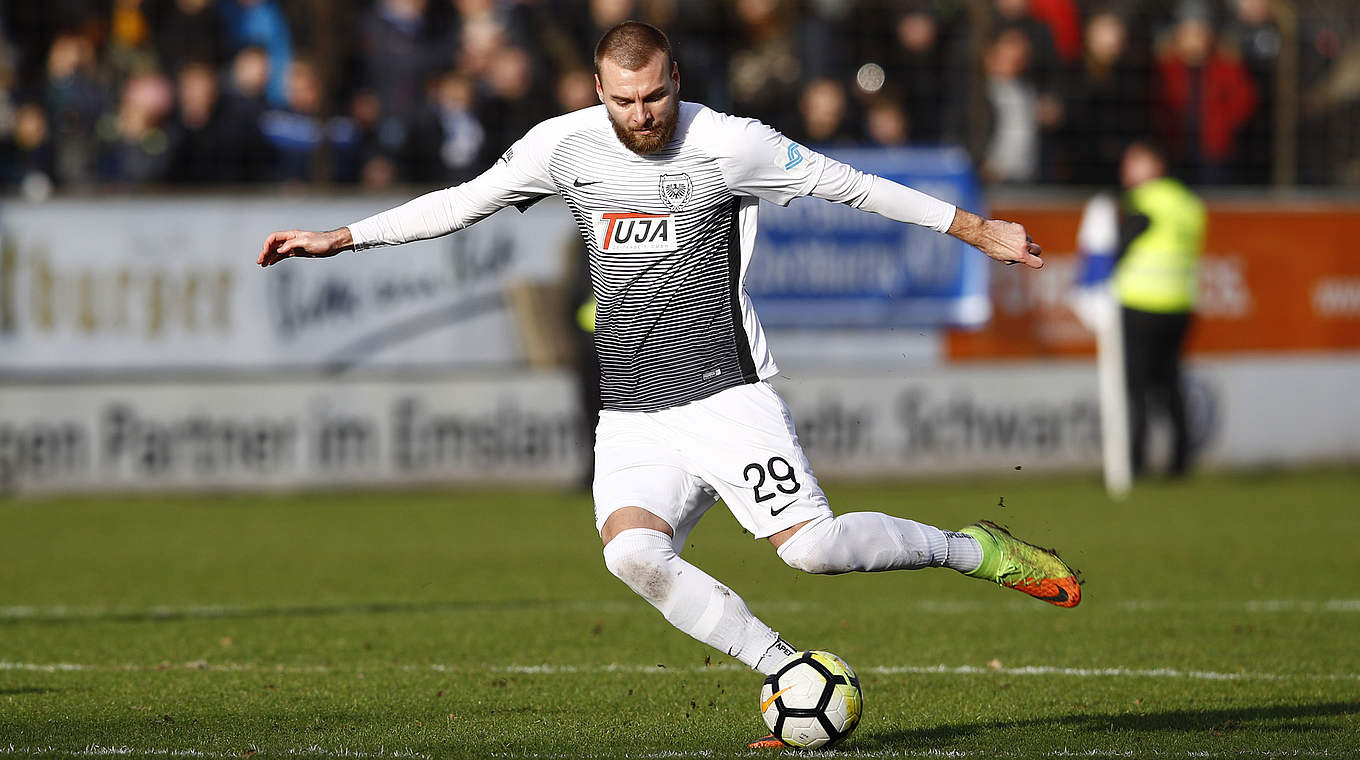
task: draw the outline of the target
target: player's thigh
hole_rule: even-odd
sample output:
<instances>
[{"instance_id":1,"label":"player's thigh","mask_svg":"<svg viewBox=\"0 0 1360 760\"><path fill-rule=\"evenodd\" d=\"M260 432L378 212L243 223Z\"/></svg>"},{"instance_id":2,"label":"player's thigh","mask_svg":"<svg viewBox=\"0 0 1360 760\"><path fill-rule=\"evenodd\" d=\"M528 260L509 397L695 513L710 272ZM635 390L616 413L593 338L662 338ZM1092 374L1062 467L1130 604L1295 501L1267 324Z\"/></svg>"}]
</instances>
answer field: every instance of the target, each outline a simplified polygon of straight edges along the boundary
<instances>
[{"instance_id":1,"label":"player's thigh","mask_svg":"<svg viewBox=\"0 0 1360 760\"><path fill-rule=\"evenodd\" d=\"M685 536L716 498L700 478L688 470L685 460L672 445L666 444L664 434L643 415L607 411L602 413L596 436L595 473L592 487L597 531L602 531L610 516L624 508L640 508L665 521L678 545L683 543Z\"/></svg>"},{"instance_id":2,"label":"player's thigh","mask_svg":"<svg viewBox=\"0 0 1360 760\"><path fill-rule=\"evenodd\" d=\"M685 419L687 445L685 453L694 463L693 467L721 497L741 525L757 538L765 538L797 524L832 513L797 437L792 418L785 403L768 383L757 383L730 389L675 411L690 410Z\"/></svg>"}]
</instances>

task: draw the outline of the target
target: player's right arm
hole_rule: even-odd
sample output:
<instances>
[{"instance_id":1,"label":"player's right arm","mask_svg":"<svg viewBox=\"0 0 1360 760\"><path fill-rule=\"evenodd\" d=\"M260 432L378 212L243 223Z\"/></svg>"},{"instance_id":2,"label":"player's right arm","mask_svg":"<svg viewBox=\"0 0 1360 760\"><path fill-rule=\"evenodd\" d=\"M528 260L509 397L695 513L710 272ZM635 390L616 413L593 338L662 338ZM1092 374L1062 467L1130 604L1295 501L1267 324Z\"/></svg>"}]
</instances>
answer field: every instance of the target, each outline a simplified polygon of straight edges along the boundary
<instances>
[{"instance_id":1,"label":"player's right arm","mask_svg":"<svg viewBox=\"0 0 1360 760\"><path fill-rule=\"evenodd\" d=\"M270 234L265 240L257 261L260 266L267 267L286 258L298 257L317 258L328 257L353 248L353 240L348 226L325 232L298 230L279 231Z\"/></svg>"},{"instance_id":2,"label":"player's right arm","mask_svg":"<svg viewBox=\"0 0 1360 760\"><path fill-rule=\"evenodd\" d=\"M267 237L258 258L260 266L269 266L286 258L301 257L315 258L332 256L346 250L360 250L376 246L395 245L442 236L467 227L509 205L531 201L557 192L548 170L548 159L558 131L551 120L535 127L481 175L461 185L425 194L397 207L329 232L318 232L294 230L275 232Z\"/></svg>"}]
</instances>

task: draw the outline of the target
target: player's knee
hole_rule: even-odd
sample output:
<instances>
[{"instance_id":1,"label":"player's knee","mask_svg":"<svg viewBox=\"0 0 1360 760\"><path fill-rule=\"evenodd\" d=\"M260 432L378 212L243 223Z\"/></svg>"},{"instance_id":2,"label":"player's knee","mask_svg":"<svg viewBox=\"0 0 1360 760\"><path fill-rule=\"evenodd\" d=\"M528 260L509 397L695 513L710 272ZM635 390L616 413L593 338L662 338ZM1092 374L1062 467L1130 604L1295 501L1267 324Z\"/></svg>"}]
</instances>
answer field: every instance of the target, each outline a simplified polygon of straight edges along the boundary
<instances>
[{"instance_id":1,"label":"player's knee","mask_svg":"<svg viewBox=\"0 0 1360 760\"><path fill-rule=\"evenodd\" d=\"M778 556L792 568L812 574L840 574L855 570L855 562L834 542L835 528L835 518L826 518L813 521L802 528L778 549Z\"/></svg>"},{"instance_id":2,"label":"player's knee","mask_svg":"<svg viewBox=\"0 0 1360 760\"><path fill-rule=\"evenodd\" d=\"M655 530L635 528L619 532L604 548L605 563L610 572L621 580L635 592L654 605L658 605L669 597L674 583L674 574L671 564L676 555L669 535Z\"/></svg>"}]
</instances>

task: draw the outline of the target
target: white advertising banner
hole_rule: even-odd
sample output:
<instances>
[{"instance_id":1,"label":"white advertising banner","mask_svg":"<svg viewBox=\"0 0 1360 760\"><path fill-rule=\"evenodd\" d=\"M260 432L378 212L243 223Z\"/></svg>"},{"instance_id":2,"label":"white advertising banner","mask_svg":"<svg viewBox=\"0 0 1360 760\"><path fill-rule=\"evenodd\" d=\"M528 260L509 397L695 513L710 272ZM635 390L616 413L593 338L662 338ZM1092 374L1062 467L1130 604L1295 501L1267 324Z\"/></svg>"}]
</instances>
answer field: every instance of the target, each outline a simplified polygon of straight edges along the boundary
<instances>
[{"instance_id":1,"label":"white advertising banner","mask_svg":"<svg viewBox=\"0 0 1360 760\"><path fill-rule=\"evenodd\" d=\"M0 490L325 487L353 485L415 484L440 481L572 481L587 452L572 384L559 374L525 374L437 381L309 381L257 383L193 383L0 387Z\"/></svg>"},{"instance_id":2,"label":"white advertising banner","mask_svg":"<svg viewBox=\"0 0 1360 760\"><path fill-rule=\"evenodd\" d=\"M364 366L505 366L523 359L520 335L506 301L506 288L513 283L551 281L560 277L565 261L580 250L579 237L565 207L555 200L538 204L523 214L509 208L456 235L397 248L342 254L328 261L287 261L263 271L254 263L266 234L277 229L332 229L400 203L398 198L304 200L207 197L198 199L70 200L4 206L0 233L0 374L105 371L336 369Z\"/></svg>"},{"instance_id":3,"label":"white advertising banner","mask_svg":"<svg viewBox=\"0 0 1360 760\"><path fill-rule=\"evenodd\" d=\"M435 380L368 379L23 386L0 384L0 492L224 487L241 489L462 482L574 482L589 454L570 377L560 373L501 373L478 377L456 376ZM776 383L792 407L799 435L819 476L919 477L943 473L1013 474L1016 467L1026 472L1099 468L1100 431L1094 366L1086 362L1002 364L876 373L789 372ZM1351 390L1360 385L1360 356L1198 362L1192 367L1189 391L1193 433L1204 467L1283 465L1360 460L1360 401Z\"/></svg>"}]
</instances>

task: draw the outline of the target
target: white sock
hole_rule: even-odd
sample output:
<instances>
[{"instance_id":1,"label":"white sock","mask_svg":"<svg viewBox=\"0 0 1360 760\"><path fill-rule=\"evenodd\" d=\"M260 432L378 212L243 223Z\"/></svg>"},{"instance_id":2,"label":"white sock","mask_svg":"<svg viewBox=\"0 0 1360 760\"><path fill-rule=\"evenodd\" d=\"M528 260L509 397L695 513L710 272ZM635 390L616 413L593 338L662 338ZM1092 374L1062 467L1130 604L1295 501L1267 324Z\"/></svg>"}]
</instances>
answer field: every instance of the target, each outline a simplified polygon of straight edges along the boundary
<instances>
[{"instance_id":1,"label":"white sock","mask_svg":"<svg viewBox=\"0 0 1360 760\"><path fill-rule=\"evenodd\" d=\"M805 526L779 548L778 554L790 566L810 573L835 574L855 571L866 572L933 567L947 567L963 572L973 571L981 564L982 551L976 540L966 534L946 531L910 520L873 512L860 512L819 519Z\"/></svg>"},{"instance_id":2,"label":"white sock","mask_svg":"<svg viewBox=\"0 0 1360 760\"><path fill-rule=\"evenodd\" d=\"M761 657L753 668L765 675L771 675L778 671L783 662L799 651L780 636Z\"/></svg>"},{"instance_id":3,"label":"white sock","mask_svg":"<svg viewBox=\"0 0 1360 760\"><path fill-rule=\"evenodd\" d=\"M629 529L618 534L604 549L606 565L611 572L660 611L671 624L692 637L732 656L767 675L788 655L780 653L780 636L752 614L744 601L729 589L677 554L670 536L651 529Z\"/></svg>"}]
</instances>

